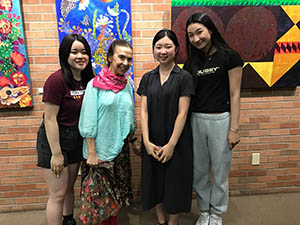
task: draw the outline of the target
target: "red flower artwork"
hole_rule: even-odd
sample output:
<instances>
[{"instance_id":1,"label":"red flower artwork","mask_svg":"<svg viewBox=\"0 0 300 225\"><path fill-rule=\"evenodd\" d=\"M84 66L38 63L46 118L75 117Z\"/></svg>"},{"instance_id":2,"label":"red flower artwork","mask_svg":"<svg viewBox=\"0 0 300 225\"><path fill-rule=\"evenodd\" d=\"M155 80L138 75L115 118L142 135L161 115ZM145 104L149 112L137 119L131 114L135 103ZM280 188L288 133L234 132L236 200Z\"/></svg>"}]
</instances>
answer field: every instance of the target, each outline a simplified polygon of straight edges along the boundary
<instances>
[{"instance_id":1,"label":"red flower artwork","mask_svg":"<svg viewBox=\"0 0 300 225\"><path fill-rule=\"evenodd\" d=\"M24 66L25 60L25 59L24 55L18 52L12 52L11 55L12 62L17 65L21 67Z\"/></svg>"},{"instance_id":2,"label":"red flower artwork","mask_svg":"<svg viewBox=\"0 0 300 225\"><path fill-rule=\"evenodd\" d=\"M12 28L12 25L10 21L5 19L0 19L0 33L2 34L6 34L6 35L10 33Z\"/></svg>"},{"instance_id":3,"label":"red flower artwork","mask_svg":"<svg viewBox=\"0 0 300 225\"><path fill-rule=\"evenodd\" d=\"M20 1L6 0L0 0L0 43L1 43L0 60L0 109L5 108L20 108L32 106L32 99L30 89L30 81L28 68L26 67L27 59L25 44L22 27L22 21L20 7L21 9Z\"/></svg>"},{"instance_id":4,"label":"red flower artwork","mask_svg":"<svg viewBox=\"0 0 300 225\"><path fill-rule=\"evenodd\" d=\"M7 78L2 76L0 76L0 87L2 88L6 86L10 86L11 85L11 81Z\"/></svg>"},{"instance_id":5,"label":"red flower artwork","mask_svg":"<svg viewBox=\"0 0 300 225\"><path fill-rule=\"evenodd\" d=\"M28 79L24 73L20 71L18 71L16 72L11 74L11 80L14 85L19 87L24 86L28 86L27 79L28 81Z\"/></svg>"},{"instance_id":6,"label":"red flower artwork","mask_svg":"<svg viewBox=\"0 0 300 225\"><path fill-rule=\"evenodd\" d=\"M11 11L12 7L12 0L0 0L0 9L2 10Z\"/></svg>"}]
</instances>

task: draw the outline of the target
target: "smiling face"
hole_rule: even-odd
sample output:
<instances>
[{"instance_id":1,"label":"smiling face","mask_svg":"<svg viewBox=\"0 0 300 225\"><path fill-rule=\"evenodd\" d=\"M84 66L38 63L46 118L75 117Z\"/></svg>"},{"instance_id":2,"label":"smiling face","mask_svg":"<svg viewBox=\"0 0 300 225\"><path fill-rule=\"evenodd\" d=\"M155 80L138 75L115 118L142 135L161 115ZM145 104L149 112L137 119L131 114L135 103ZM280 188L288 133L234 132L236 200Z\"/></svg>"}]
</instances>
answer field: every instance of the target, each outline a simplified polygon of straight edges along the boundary
<instances>
[{"instance_id":1,"label":"smiling face","mask_svg":"<svg viewBox=\"0 0 300 225\"><path fill-rule=\"evenodd\" d=\"M191 23L187 28L187 32L190 43L195 47L200 50L201 50L206 53L210 47L212 43L211 38L212 33L207 27L200 23Z\"/></svg>"},{"instance_id":2,"label":"smiling face","mask_svg":"<svg viewBox=\"0 0 300 225\"><path fill-rule=\"evenodd\" d=\"M117 45L114 50L114 54L108 58L108 60L110 63L109 70L113 73L120 76L124 75L129 69L132 63L133 53L132 49L129 47L125 46L121 46Z\"/></svg>"},{"instance_id":3,"label":"smiling face","mask_svg":"<svg viewBox=\"0 0 300 225\"><path fill-rule=\"evenodd\" d=\"M164 37L157 41L154 46L153 51L154 58L161 64L164 64L173 63L176 55L177 50L173 42L168 36L164 36Z\"/></svg>"},{"instance_id":4,"label":"smiling face","mask_svg":"<svg viewBox=\"0 0 300 225\"><path fill-rule=\"evenodd\" d=\"M68 61L71 71L72 69L73 74L75 74L85 69L88 64L89 60L89 57L84 46L80 41L76 40L75 40L72 45L68 59Z\"/></svg>"}]
</instances>

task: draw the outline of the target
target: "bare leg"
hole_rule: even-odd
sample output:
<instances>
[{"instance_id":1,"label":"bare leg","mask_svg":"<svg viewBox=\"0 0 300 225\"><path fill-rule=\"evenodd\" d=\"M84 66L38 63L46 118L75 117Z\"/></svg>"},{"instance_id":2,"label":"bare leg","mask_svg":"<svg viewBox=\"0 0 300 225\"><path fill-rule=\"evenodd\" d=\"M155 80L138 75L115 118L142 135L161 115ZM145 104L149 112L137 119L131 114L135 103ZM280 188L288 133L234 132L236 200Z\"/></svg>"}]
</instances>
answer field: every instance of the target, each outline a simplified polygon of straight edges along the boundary
<instances>
[{"instance_id":1,"label":"bare leg","mask_svg":"<svg viewBox=\"0 0 300 225\"><path fill-rule=\"evenodd\" d=\"M67 168L68 168L69 173L68 186L64 201L63 206L63 215L69 215L73 214L74 206L74 185L77 178L79 167L79 163L75 163L73 164L69 164Z\"/></svg>"},{"instance_id":2,"label":"bare leg","mask_svg":"<svg viewBox=\"0 0 300 225\"><path fill-rule=\"evenodd\" d=\"M179 214L172 214L170 215L169 216L169 221L168 225L178 225L178 220Z\"/></svg>"},{"instance_id":3,"label":"bare leg","mask_svg":"<svg viewBox=\"0 0 300 225\"><path fill-rule=\"evenodd\" d=\"M44 169L44 174L45 178L48 188L49 194L49 198L47 204L46 213L47 221L48 225L61 225L62 221L63 204L68 185L67 186L68 183L69 175L67 167L65 167L62 172L59 178L58 178L54 175L50 169Z\"/></svg>"},{"instance_id":4,"label":"bare leg","mask_svg":"<svg viewBox=\"0 0 300 225\"><path fill-rule=\"evenodd\" d=\"M156 213L158 221L158 223L162 224L166 222L165 214L164 212L164 208L162 203L161 203L157 205L156 204L155 210L156 208Z\"/></svg>"}]
</instances>

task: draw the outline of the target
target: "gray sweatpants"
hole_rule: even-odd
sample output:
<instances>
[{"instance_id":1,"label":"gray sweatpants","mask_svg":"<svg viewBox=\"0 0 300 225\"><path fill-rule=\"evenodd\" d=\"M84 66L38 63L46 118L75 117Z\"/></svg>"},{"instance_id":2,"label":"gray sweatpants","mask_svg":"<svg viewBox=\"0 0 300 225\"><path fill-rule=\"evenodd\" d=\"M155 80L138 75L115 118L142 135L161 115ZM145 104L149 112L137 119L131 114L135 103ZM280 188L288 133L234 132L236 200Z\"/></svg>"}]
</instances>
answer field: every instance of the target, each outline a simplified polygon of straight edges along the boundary
<instances>
[{"instance_id":1,"label":"gray sweatpants","mask_svg":"<svg viewBox=\"0 0 300 225\"><path fill-rule=\"evenodd\" d=\"M227 211L229 197L228 188L228 178L231 166L232 154L228 147L228 142L227 138L230 124L230 113L228 112L219 114L215 114L193 113L192 116L191 121L193 133L194 167L194 178L193 185L197 195L198 206L202 212L210 212L219 215ZM212 184L210 181L210 172L212 172Z\"/></svg>"}]
</instances>

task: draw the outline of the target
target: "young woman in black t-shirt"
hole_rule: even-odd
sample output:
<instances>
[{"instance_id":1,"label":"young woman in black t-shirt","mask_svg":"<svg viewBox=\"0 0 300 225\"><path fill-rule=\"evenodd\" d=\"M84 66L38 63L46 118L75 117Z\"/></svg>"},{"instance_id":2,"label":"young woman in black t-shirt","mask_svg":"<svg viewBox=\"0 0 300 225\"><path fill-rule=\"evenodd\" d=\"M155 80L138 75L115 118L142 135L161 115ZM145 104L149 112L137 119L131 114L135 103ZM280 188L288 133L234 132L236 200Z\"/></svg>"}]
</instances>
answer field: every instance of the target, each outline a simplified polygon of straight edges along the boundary
<instances>
[{"instance_id":1,"label":"young woman in black t-shirt","mask_svg":"<svg viewBox=\"0 0 300 225\"><path fill-rule=\"evenodd\" d=\"M240 90L243 62L239 54L230 48L225 41L208 15L204 13L196 13L188 18L186 25L186 37L188 60L183 67L192 74L195 82L196 94L192 99L191 107L192 109L192 116L191 120L193 133L194 165L194 188L197 193L198 206L200 207L201 213L195 225L222 225L221 213L226 212L228 204L228 177L231 165L232 155L232 149L240 142L239 127L240 105ZM213 171L213 184L210 183L210 171Z\"/></svg>"}]
</instances>

